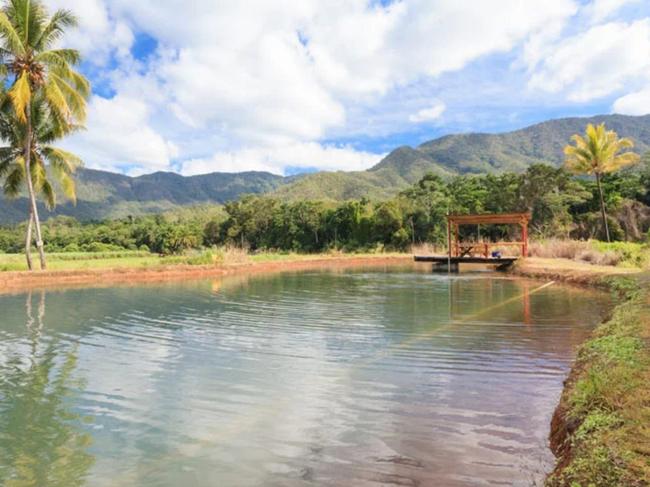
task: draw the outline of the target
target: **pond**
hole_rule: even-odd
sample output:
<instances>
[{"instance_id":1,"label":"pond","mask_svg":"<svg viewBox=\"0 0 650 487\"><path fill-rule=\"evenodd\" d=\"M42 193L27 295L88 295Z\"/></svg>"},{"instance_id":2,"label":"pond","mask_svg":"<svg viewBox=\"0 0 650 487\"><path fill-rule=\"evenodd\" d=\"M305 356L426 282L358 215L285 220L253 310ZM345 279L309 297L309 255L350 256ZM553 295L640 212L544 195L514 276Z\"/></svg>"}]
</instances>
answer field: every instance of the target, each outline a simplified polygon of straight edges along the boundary
<instances>
[{"instance_id":1,"label":"pond","mask_svg":"<svg viewBox=\"0 0 650 487\"><path fill-rule=\"evenodd\" d=\"M148 286L42 291L0 297L0 484L10 487L135 486L366 486L384 485L427 486L533 485L552 468L553 458L547 446L550 419L576 349L609 309L608 298L597 292L492 274L435 275L410 268L289 273Z\"/></svg>"}]
</instances>

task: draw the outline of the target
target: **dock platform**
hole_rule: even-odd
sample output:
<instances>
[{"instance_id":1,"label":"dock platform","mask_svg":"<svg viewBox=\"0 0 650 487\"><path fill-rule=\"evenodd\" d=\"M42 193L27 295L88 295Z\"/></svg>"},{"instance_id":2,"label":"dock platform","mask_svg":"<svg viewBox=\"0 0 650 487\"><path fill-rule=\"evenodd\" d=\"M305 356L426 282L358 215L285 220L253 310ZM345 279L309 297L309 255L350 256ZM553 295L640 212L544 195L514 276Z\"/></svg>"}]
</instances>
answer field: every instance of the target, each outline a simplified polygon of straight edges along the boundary
<instances>
[{"instance_id":1,"label":"dock platform","mask_svg":"<svg viewBox=\"0 0 650 487\"><path fill-rule=\"evenodd\" d=\"M466 257L450 257L446 256L414 256L414 262L426 262L434 264L434 270L445 271L450 270L453 272L458 272L460 264L475 264L492 265L496 266L497 270L505 270L514 264L519 259L516 257L500 257L502 258L465 256Z\"/></svg>"}]
</instances>

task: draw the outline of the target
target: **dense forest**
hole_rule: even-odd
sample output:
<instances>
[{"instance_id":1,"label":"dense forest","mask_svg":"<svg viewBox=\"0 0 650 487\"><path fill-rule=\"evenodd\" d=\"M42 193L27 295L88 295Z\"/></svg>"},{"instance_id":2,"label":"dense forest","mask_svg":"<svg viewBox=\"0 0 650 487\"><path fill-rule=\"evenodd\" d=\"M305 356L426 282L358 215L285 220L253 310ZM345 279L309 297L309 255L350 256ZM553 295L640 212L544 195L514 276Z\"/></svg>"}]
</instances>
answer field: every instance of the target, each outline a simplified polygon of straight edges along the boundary
<instances>
[{"instance_id":1,"label":"dense forest","mask_svg":"<svg viewBox=\"0 0 650 487\"><path fill-rule=\"evenodd\" d=\"M313 252L335 249L351 251L391 249L402 250L419 243L444 243L446 237L445 214L453 213L532 211L531 233L535 238L568 237L582 239L601 237L596 186L592 179L572 176L563 169L537 164L520 173L505 173L498 175L469 175L446 178L431 174L391 199L380 201L362 199L340 202L309 200L289 202L270 196L246 196L221 206L196 207L164 214L85 223L63 216L50 219L43 225L47 251L60 252L129 250L145 250L162 254L177 254L189 249L226 245L242 246L253 251L270 249L290 251ZM603 181L612 237L616 240L645 241L650 225L650 158L646 157L636 170L607 175ZM10 253L23 252L23 230L20 225L0 228L0 251ZM496 227L483 229L483 236L489 238L509 238L511 229Z\"/></svg>"},{"instance_id":2,"label":"dense forest","mask_svg":"<svg viewBox=\"0 0 650 487\"><path fill-rule=\"evenodd\" d=\"M573 134L582 132L586 124L606 122L607 126L622 136L632 138L635 143L635 151L640 154L650 150L650 116L605 115L587 118L567 118L551 120L510 132L495 134L468 133L447 135L424 143L416 147L403 146L394 149L378 164L366 171L328 171L285 177L262 172L216 173L185 177L175 173L159 172L135 177L81 167L75 173L77 192L76 204L61 200L51 213L40 203L42 217L71 216L81 221L105 220L173 211L185 207L201 205L220 205L246 194L268 194L283 201L323 200L344 201L365 197L375 201L392 198L430 173L447 178L460 175L500 173L508 171L520 173L535 163L545 163L560 168L564 163L563 149ZM28 201L24 192L17 198L0 197L0 225L21 223L26 217Z\"/></svg>"}]
</instances>

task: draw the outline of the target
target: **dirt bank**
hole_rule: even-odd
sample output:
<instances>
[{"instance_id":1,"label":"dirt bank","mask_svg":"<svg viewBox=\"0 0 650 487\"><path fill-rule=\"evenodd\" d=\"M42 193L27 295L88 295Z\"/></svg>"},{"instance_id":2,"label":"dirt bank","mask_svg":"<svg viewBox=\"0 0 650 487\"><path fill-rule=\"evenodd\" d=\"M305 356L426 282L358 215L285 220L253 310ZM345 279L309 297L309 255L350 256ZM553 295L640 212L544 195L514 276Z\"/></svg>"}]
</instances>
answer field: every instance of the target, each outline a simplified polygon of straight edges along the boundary
<instances>
[{"instance_id":1,"label":"dirt bank","mask_svg":"<svg viewBox=\"0 0 650 487\"><path fill-rule=\"evenodd\" d=\"M380 255L348 256L330 256L261 262L252 262L232 264L195 266L187 265L155 266L157 267L43 271L25 272L0 272L0 293L15 293L31 289L79 287L97 287L115 285L134 285L152 282L173 281L219 277L236 274L276 272L298 270L364 267L368 266L377 267L412 263L411 255L395 256L386 256Z\"/></svg>"}]
</instances>

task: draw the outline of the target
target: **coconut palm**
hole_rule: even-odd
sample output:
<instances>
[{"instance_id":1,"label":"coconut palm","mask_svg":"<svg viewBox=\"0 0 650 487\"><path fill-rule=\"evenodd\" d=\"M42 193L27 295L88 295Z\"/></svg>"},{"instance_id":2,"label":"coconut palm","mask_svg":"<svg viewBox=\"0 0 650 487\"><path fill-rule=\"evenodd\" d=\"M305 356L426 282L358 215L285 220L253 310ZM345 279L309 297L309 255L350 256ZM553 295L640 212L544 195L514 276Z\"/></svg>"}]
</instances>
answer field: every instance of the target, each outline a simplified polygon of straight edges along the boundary
<instances>
[{"instance_id":1,"label":"coconut palm","mask_svg":"<svg viewBox=\"0 0 650 487\"><path fill-rule=\"evenodd\" d=\"M595 175L599 194L602 223L608 243L610 238L601 180L603 174L614 172L622 168L638 163L640 158L637 154L625 150L630 149L635 145L630 138L619 138L615 131L607 130L603 123L597 126L591 124L587 125L585 136L573 135L571 139L575 145L567 145L564 150L566 158L565 163L567 169L574 173L579 174Z\"/></svg>"},{"instance_id":2,"label":"coconut palm","mask_svg":"<svg viewBox=\"0 0 650 487\"><path fill-rule=\"evenodd\" d=\"M50 145L56 140L79 127L61 122L57 119L49 116L47 106L41 99L40 95L36 95L31 105L31 117L33 134L30 155L31 184L35 193L40 194L49 210L57 205L57 196L53 181L60 187L65 197L76 203L76 187L73 177L76 170L83 162L75 155ZM27 171L22 143L25 137L26 124L16 119L15 113L5 105L4 113L0 113L0 137L7 145L0 148L0 177L5 177L3 188L6 195L10 197L19 196L27 182ZM32 232L35 221L34 213L30 207L26 234L25 249L28 268L33 269L31 254Z\"/></svg>"},{"instance_id":3,"label":"coconut palm","mask_svg":"<svg viewBox=\"0 0 650 487\"><path fill-rule=\"evenodd\" d=\"M89 82L73 68L81 60L78 51L71 49L56 48L66 29L76 25L76 18L68 10L58 10L50 17L41 0L6 0L0 11L0 60L9 85L8 96L13 106L17 121L24 125L22 144L24 173L32 175L38 172L32 170L33 145L35 137L32 105L35 98L40 96L48 117L52 118L59 127L83 123L86 113L86 101L90 92ZM40 256L41 268L45 269L46 265L33 177L25 178L36 235L36 244Z\"/></svg>"}]
</instances>

